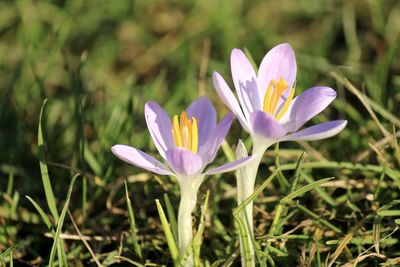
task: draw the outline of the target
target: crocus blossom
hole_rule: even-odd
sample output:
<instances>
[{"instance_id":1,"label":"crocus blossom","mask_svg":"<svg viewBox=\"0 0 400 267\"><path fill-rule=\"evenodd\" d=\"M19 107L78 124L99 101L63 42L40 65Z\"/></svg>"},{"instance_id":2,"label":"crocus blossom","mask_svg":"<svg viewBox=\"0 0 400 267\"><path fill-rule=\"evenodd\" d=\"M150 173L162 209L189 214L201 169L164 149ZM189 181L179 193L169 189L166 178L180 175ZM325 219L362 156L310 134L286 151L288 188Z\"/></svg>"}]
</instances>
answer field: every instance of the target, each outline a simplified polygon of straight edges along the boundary
<instances>
[{"instance_id":1,"label":"crocus blossom","mask_svg":"<svg viewBox=\"0 0 400 267\"><path fill-rule=\"evenodd\" d=\"M265 150L274 143L284 141L317 140L330 137L340 132L346 126L347 120L338 120L321 123L301 130L304 124L325 109L336 97L336 93L333 89L323 86L312 87L294 98L297 68L294 53L289 44L280 44L269 51L263 59L257 73L244 53L239 49L233 49L231 56L231 69L233 81L239 102L223 78L217 72L213 72L213 83L218 94L225 104L235 115L244 129L250 134L253 142L253 154L257 158L236 173L238 188L238 202L241 203L253 193L258 168ZM248 223L248 229L249 245L252 250L252 241L250 237L253 235L252 201L248 203L241 218ZM241 242L242 266L249 266L243 251L243 239ZM254 265L254 251L251 250L252 261L250 265ZM239 155L244 153L239 151Z\"/></svg>"},{"instance_id":2,"label":"crocus blossom","mask_svg":"<svg viewBox=\"0 0 400 267\"><path fill-rule=\"evenodd\" d=\"M128 163L160 175L171 175L176 177L180 183L184 179L226 172L236 169L246 164L251 158L246 158L239 161L231 162L210 170L204 171L205 167L214 160L215 156L231 125L233 118L232 113L228 113L217 125L216 116L216 112L210 101L205 97L200 97L189 106L186 111L182 112L180 116L174 115L172 122L168 115L157 103L150 101L145 104L145 119L152 138L157 149L162 158L169 164L165 165L155 158L133 147L125 145L116 145L111 148L115 156Z\"/></svg>"},{"instance_id":3,"label":"crocus blossom","mask_svg":"<svg viewBox=\"0 0 400 267\"><path fill-rule=\"evenodd\" d=\"M276 142L283 141L317 140L330 137L340 132L345 126L347 122L343 120L330 121L300 130L303 125L326 108L336 97L336 93L333 89L323 86L312 87L294 98L296 73L297 69L294 53L289 44L280 44L269 51L262 60L257 74L244 53L239 49L233 49L231 56L231 71L234 85L239 99L239 103L223 78L215 71L213 75L213 80L216 91L223 101L236 116L244 129L250 133L255 146L265 149Z\"/></svg>"},{"instance_id":4,"label":"crocus blossom","mask_svg":"<svg viewBox=\"0 0 400 267\"><path fill-rule=\"evenodd\" d=\"M248 157L204 171L205 167L213 160L231 125L233 118L233 114L229 113L217 124L216 112L210 101L205 97L200 97L191 104L180 116L176 115L171 118L156 102L146 102L145 107L145 119L153 141L159 153L167 164L165 165L155 158L135 148L125 145L116 145L112 147L113 154L125 162L158 174L175 176L180 186L181 194L181 202L178 217L179 244L181 255L187 252L188 247L192 241L192 224L191 213L195 207L197 191L205 175L227 172L241 167L250 162L254 158ZM185 266L191 266L193 260L190 255Z\"/></svg>"}]
</instances>

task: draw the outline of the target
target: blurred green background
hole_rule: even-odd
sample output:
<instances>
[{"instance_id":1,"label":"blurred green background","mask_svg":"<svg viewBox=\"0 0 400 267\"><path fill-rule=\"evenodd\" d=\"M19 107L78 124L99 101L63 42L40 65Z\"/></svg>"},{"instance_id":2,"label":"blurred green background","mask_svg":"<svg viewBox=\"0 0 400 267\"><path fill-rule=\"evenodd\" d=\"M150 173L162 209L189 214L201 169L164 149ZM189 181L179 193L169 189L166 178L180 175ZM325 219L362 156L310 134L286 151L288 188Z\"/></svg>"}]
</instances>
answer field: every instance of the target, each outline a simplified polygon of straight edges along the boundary
<instances>
[{"instance_id":1,"label":"blurred green background","mask_svg":"<svg viewBox=\"0 0 400 267\"><path fill-rule=\"evenodd\" d=\"M231 48L247 49L257 65L268 50L280 42L289 42L295 50L298 65L297 94L314 85L326 85L338 90L338 100L313 122L344 118L349 121L347 128L336 137L321 142L281 145L282 161L295 163L302 151L307 151L308 160L329 160L381 165L394 169L400 167L395 146L370 147L386 136L359 99L346 85L344 76L372 101L379 120L389 134L399 128L400 74L399 34L400 28L400 2L395 0L296 0L262 1L219 0L185 1L76 0L64 1L2 0L0 4L0 184L0 252L15 245L14 257L19 264L46 264L52 242L44 233L48 231L25 195L31 196L48 213L39 168L37 133L40 111L44 98L48 99L42 122L50 177L60 211L72 175L79 171L86 176L75 184L70 209L84 234L117 238L110 241L106 238L91 244L105 265L117 262L114 256L121 253L134 258L128 238L120 242L121 233L129 231L122 180L129 175L129 188L142 244L146 247L148 260L168 264L169 255L165 245L154 203L155 198L162 198L166 191L175 204L178 200L177 186L167 178L154 176L118 161L110 152L110 147L116 143L128 144L156 154L142 116L145 101L156 100L172 114L178 114L198 95L208 95L222 116L227 110L214 91L210 77L213 71L221 73L231 86L229 60ZM213 249L205 249L204 258L212 262L220 258L227 258L234 251L235 241L231 212L234 205L234 175L227 175L220 179L208 178L203 190L212 188L212 230L206 230L205 242ZM332 190L332 195L345 195L365 214L372 209L371 204L362 202L376 185L380 176L336 171L324 171L318 177L336 176L344 181L351 179L360 180L363 187L351 193ZM71 264L81 265L91 259L80 241L66 241ZM273 198L284 194L278 186L265 194L266 201L260 200L260 208L271 213ZM248 138L236 121L226 139L233 149L238 138ZM388 181L382 203L398 197L398 188ZM345 229L359 220L359 214L339 223ZM263 177L274 162L271 151L262 172ZM260 235L264 225L271 223L259 212ZM68 218L63 231L75 233ZM220 152L217 162L222 162L226 157ZM299 263L298 250L292 260ZM348 214L357 213L349 208Z\"/></svg>"}]
</instances>

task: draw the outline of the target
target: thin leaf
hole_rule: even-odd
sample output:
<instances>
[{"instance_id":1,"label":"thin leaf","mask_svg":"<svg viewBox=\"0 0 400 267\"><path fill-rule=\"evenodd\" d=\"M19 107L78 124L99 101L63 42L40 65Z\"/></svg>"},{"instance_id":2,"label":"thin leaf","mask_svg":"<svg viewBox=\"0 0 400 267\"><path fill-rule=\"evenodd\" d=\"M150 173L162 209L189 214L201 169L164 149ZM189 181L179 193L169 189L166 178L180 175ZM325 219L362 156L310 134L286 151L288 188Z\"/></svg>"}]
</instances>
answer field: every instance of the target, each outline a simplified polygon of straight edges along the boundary
<instances>
[{"instance_id":1,"label":"thin leaf","mask_svg":"<svg viewBox=\"0 0 400 267\"><path fill-rule=\"evenodd\" d=\"M57 225L56 232L54 236L54 240L50 254L49 265L49 267L53 267L54 265L54 259L56 250L59 245L60 239L60 235L64 221L65 217L69 204L73 187L75 181L79 174L76 174L72 179L70 184L65 202L64 206L62 211Z\"/></svg>"},{"instance_id":2,"label":"thin leaf","mask_svg":"<svg viewBox=\"0 0 400 267\"><path fill-rule=\"evenodd\" d=\"M44 148L44 144L42 130L42 118L47 99L45 99L42 106L40 113L39 119L38 134L38 142L39 160L42 180L44 188L47 203L50 210L55 220L56 224L58 223L59 217L58 212L56 206L55 198L53 192L50 180L47 166L45 158Z\"/></svg>"},{"instance_id":3,"label":"thin leaf","mask_svg":"<svg viewBox=\"0 0 400 267\"><path fill-rule=\"evenodd\" d=\"M283 198L281 201L283 203L290 201L297 197L298 197L315 188L333 179L332 176L331 178L327 178L316 181L301 188Z\"/></svg>"},{"instance_id":4,"label":"thin leaf","mask_svg":"<svg viewBox=\"0 0 400 267\"><path fill-rule=\"evenodd\" d=\"M127 204L129 217L130 222L131 238L133 245L134 250L139 257L141 260L142 258L142 253L140 245L139 245L136 233L136 227L134 214L130 198L129 197L127 184L125 179L124 184L125 182L125 191Z\"/></svg>"},{"instance_id":5,"label":"thin leaf","mask_svg":"<svg viewBox=\"0 0 400 267\"><path fill-rule=\"evenodd\" d=\"M378 215L383 217L386 216L392 217L393 216L400 216L400 210L381 210L383 211L378 211L377 213Z\"/></svg>"},{"instance_id":6,"label":"thin leaf","mask_svg":"<svg viewBox=\"0 0 400 267\"><path fill-rule=\"evenodd\" d=\"M52 230L53 228L52 224L51 224L50 220L41 207L30 197L26 195L26 197L32 204L36 209L41 217L44 223L45 223L49 230Z\"/></svg>"},{"instance_id":7,"label":"thin leaf","mask_svg":"<svg viewBox=\"0 0 400 267\"><path fill-rule=\"evenodd\" d=\"M167 214L168 218L171 228L172 233L176 244L177 242L178 244L178 229L176 217L172 206L169 198L167 194L164 194L164 200L166 204Z\"/></svg>"},{"instance_id":8,"label":"thin leaf","mask_svg":"<svg viewBox=\"0 0 400 267\"><path fill-rule=\"evenodd\" d=\"M168 221L166 217L163 209L158 199L156 199L156 202L157 208L160 218L164 232L167 242L170 251L174 264L174 266L179 266L179 254L178 249L174 240Z\"/></svg>"},{"instance_id":9,"label":"thin leaf","mask_svg":"<svg viewBox=\"0 0 400 267\"><path fill-rule=\"evenodd\" d=\"M337 206L337 204L335 200L323 189L319 187L316 187L315 190L321 197L323 199L330 205L333 206ZM305 180L306 182L310 184L316 181L310 176L302 172L301 175Z\"/></svg>"},{"instance_id":10,"label":"thin leaf","mask_svg":"<svg viewBox=\"0 0 400 267\"><path fill-rule=\"evenodd\" d=\"M229 145L226 140L224 140L221 146L221 148L224 154L227 159L227 162L231 162L235 160L235 155L232 149Z\"/></svg>"},{"instance_id":11,"label":"thin leaf","mask_svg":"<svg viewBox=\"0 0 400 267\"><path fill-rule=\"evenodd\" d=\"M16 246L12 246L6 249L6 250L1 253L0 254L0 258L4 258L8 256L15 248L16 250Z\"/></svg>"},{"instance_id":12,"label":"thin leaf","mask_svg":"<svg viewBox=\"0 0 400 267\"><path fill-rule=\"evenodd\" d=\"M201 245L203 240L203 236L205 225L205 216L208 208L208 204L210 192L208 190L201 210L200 220L197 232L193 239L192 244L194 252L194 266L201 266L200 257L200 253Z\"/></svg>"}]
</instances>

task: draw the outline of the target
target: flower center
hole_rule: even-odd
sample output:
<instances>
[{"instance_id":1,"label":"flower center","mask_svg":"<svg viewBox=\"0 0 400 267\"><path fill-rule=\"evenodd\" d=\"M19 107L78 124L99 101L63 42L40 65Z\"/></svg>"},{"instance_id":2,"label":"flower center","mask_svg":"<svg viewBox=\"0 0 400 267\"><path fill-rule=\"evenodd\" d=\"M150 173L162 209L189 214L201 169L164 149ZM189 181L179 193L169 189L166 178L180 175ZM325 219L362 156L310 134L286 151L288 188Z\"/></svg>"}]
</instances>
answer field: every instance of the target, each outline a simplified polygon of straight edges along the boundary
<instances>
[{"instance_id":1,"label":"flower center","mask_svg":"<svg viewBox=\"0 0 400 267\"><path fill-rule=\"evenodd\" d=\"M289 95L282 106L282 107L277 114L275 114L279 100L284 91L288 88L288 85L285 80L281 77L279 81L271 80L267 89L266 93L264 97L264 102L263 111L270 114L271 115L278 121L280 120L287 110L294 95L294 86L292 89Z\"/></svg>"},{"instance_id":2,"label":"flower center","mask_svg":"<svg viewBox=\"0 0 400 267\"><path fill-rule=\"evenodd\" d=\"M180 116L176 115L173 118L173 125L172 129L175 146L185 148L193 152L193 153L197 153L198 147L198 119L193 117L189 120L185 111L183 111Z\"/></svg>"}]
</instances>

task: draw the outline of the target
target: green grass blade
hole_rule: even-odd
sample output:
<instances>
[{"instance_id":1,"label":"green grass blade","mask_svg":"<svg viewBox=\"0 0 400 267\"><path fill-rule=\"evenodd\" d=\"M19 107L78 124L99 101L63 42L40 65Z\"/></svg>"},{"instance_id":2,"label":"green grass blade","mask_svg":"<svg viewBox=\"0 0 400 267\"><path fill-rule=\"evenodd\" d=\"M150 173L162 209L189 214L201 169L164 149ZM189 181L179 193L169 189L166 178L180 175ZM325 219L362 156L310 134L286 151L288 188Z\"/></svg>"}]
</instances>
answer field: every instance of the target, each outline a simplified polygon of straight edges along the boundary
<instances>
[{"instance_id":1,"label":"green grass blade","mask_svg":"<svg viewBox=\"0 0 400 267\"><path fill-rule=\"evenodd\" d=\"M166 208L167 212L168 220L170 224L172 233L176 244L178 243L178 229L176 217L172 206L169 198L167 194L164 194L164 200L166 204Z\"/></svg>"},{"instance_id":2,"label":"green grass blade","mask_svg":"<svg viewBox=\"0 0 400 267\"><path fill-rule=\"evenodd\" d=\"M125 182L125 192L128 210L129 218L130 222L131 238L133 245L134 250L137 255L138 255L141 260L142 258L142 251L140 245L139 245L136 233L136 226L134 214L130 198L129 197L127 184L125 179L124 184Z\"/></svg>"},{"instance_id":3,"label":"green grass blade","mask_svg":"<svg viewBox=\"0 0 400 267\"><path fill-rule=\"evenodd\" d=\"M348 162L342 162L328 161L326 162L308 162L303 164L303 169L338 169L342 170L346 169L355 171L366 172L382 173L383 172L399 184L400 184L400 172L392 169L386 169L384 166L368 164L363 164ZM285 170L294 170L297 164L293 163L286 164L282 164L279 168L284 171ZM274 170L277 168L273 166L271 169Z\"/></svg>"},{"instance_id":4,"label":"green grass blade","mask_svg":"<svg viewBox=\"0 0 400 267\"><path fill-rule=\"evenodd\" d=\"M156 199L156 202L157 208L160 218L164 232L167 242L173 261L174 262L174 266L179 266L179 254L178 249L172 234L168 221L166 217L163 209L158 199Z\"/></svg>"},{"instance_id":5,"label":"green grass blade","mask_svg":"<svg viewBox=\"0 0 400 267\"><path fill-rule=\"evenodd\" d=\"M15 191L13 196L12 203L10 207L10 218L15 219L17 218L17 209L19 201L19 195L18 191Z\"/></svg>"},{"instance_id":6,"label":"green grass blade","mask_svg":"<svg viewBox=\"0 0 400 267\"><path fill-rule=\"evenodd\" d=\"M4 258L8 256L15 248L16 250L16 246L12 246L8 248L4 251L0 253L0 258Z\"/></svg>"},{"instance_id":7,"label":"green grass blade","mask_svg":"<svg viewBox=\"0 0 400 267\"><path fill-rule=\"evenodd\" d=\"M102 172L102 168L101 165L93 153L87 145L85 145L84 148L84 158L85 160L96 175L101 176Z\"/></svg>"},{"instance_id":8,"label":"green grass blade","mask_svg":"<svg viewBox=\"0 0 400 267\"><path fill-rule=\"evenodd\" d=\"M227 159L227 162L231 162L235 160L235 155L232 149L229 145L227 141L225 140L224 140L221 146L221 148L224 154Z\"/></svg>"},{"instance_id":9,"label":"green grass blade","mask_svg":"<svg viewBox=\"0 0 400 267\"><path fill-rule=\"evenodd\" d=\"M11 250L10 255L10 262L9 266L12 267L13 267L13 250Z\"/></svg>"},{"instance_id":10,"label":"green grass blade","mask_svg":"<svg viewBox=\"0 0 400 267\"><path fill-rule=\"evenodd\" d=\"M321 197L323 199L330 205L333 206L337 206L337 202L323 189L319 187L316 187L315 190ZM301 175L305 180L306 182L310 184L316 181L313 178L306 174L302 172Z\"/></svg>"},{"instance_id":11,"label":"green grass blade","mask_svg":"<svg viewBox=\"0 0 400 267\"><path fill-rule=\"evenodd\" d=\"M295 198L298 197L311 190L332 179L334 178L325 178L312 183L305 186L282 198L278 205L277 204L275 215L269 231L269 236L274 236L279 228L280 228L280 220L281 216L284 211L285 207L285 205ZM267 245L266 250L271 249L271 246Z\"/></svg>"},{"instance_id":12,"label":"green grass blade","mask_svg":"<svg viewBox=\"0 0 400 267\"><path fill-rule=\"evenodd\" d=\"M9 175L7 186L6 193L10 196L12 192L14 185L14 173L10 172Z\"/></svg>"},{"instance_id":13,"label":"green grass blade","mask_svg":"<svg viewBox=\"0 0 400 267\"><path fill-rule=\"evenodd\" d=\"M205 217L208 207L209 196L210 194L208 190L201 210L200 220L197 232L194 237L192 243L193 248L194 252L194 266L201 266L200 256L200 252L203 239L203 235L205 226Z\"/></svg>"},{"instance_id":14,"label":"green grass blade","mask_svg":"<svg viewBox=\"0 0 400 267\"><path fill-rule=\"evenodd\" d=\"M41 175L45 193L47 203L51 213L53 216L57 225L59 218L58 212L56 206L55 198L53 192L50 180L47 166L45 158L44 148L44 144L42 130L42 118L47 99L44 99L42 107L40 113L39 119L38 134L38 146L40 165Z\"/></svg>"},{"instance_id":15,"label":"green grass blade","mask_svg":"<svg viewBox=\"0 0 400 267\"><path fill-rule=\"evenodd\" d=\"M400 216L400 210L381 210L383 211L379 211L376 213L380 216L384 217L386 216L391 217L396 216Z\"/></svg>"},{"instance_id":16,"label":"green grass blade","mask_svg":"<svg viewBox=\"0 0 400 267\"><path fill-rule=\"evenodd\" d=\"M268 186L279 173L280 169L278 168L266 179L260 187L256 189L252 195L251 195L233 210L233 214L234 218L238 225L240 235L243 240L244 251L248 252L249 250L249 246L247 234L249 231L246 230L246 223L248 222L243 222L243 221L240 217L240 212L252 201ZM249 253L246 253L245 258L246 256L246 264L252 264L252 259ZM258 249L255 249L255 254L259 262L261 262L259 252L258 254ZM254 249L256 247L255 244L253 244ZM254 240L252 240L253 242L254 243Z\"/></svg>"},{"instance_id":17,"label":"green grass blade","mask_svg":"<svg viewBox=\"0 0 400 267\"><path fill-rule=\"evenodd\" d=\"M296 165L294 177L295 177L293 181L291 186L290 191L292 193L294 192L297 186L299 179L301 175L302 166L304 162L304 157L305 153L303 152L298 160Z\"/></svg>"},{"instance_id":18,"label":"green grass blade","mask_svg":"<svg viewBox=\"0 0 400 267\"><path fill-rule=\"evenodd\" d=\"M313 221L317 221L319 222L323 225L329 228L337 233L341 234L342 232L339 228L335 226L326 220L322 219L319 215L313 212L302 205L298 203L294 203L294 205L298 208L305 214L309 216L315 220Z\"/></svg>"},{"instance_id":19,"label":"green grass blade","mask_svg":"<svg viewBox=\"0 0 400 267\"><path fill-rule=\"evenodd\" d=\"M31 197L27 196L26 197L32 204L38 212L42 219L44 223L45 223L49 230L52 230L53 228L52 224L51 224L50 220L46 214L43 210Z\"/></svg>"},{"instance_id":20,"label":"green grass blade","mask_svg":"<svg viewBox=\"0 0 400 267\"><path fill-rule=\"evenodd\" d=\"M281 201L283 203L287 202L294 199L294 198L298 197L315 188L333 179L332 176L331 178L327 178L316 181L307 185L303 187L284 197Z\"/></svg>"},{"instance_id":21,"label":"green grass blade","mask_svg":"<svg viewBox=\"0 0 400 267\"><path fill-rule=\"evenodd\" d=\"M269 185L279 172L279 169L277 169L265 180L261 186L256 189L252 195L251 195L244 201L233 210L233 213L236 214L240 213L241 210L244 209L245 206L249 204L249 202L254 201L255 198Z\"/></svg>"},{"instance_id":22,"label":"green grass blade","mask_svg":"<svg viewBox=\"0 0 400 267\"><path fill-rule=\"evenodd\" d=\"M60 236L64 221L65 217L69 204L71 196L74 183L79 174L76 174L72 179L70 184L65 202L64 206L62 211L57 225L56 232L54 236L54 240L50 254L49 265L47 266L51 267L55 266L54 263L54 259L57 248L59 245L60 240Z\"/></svg>"}]
</instances>

